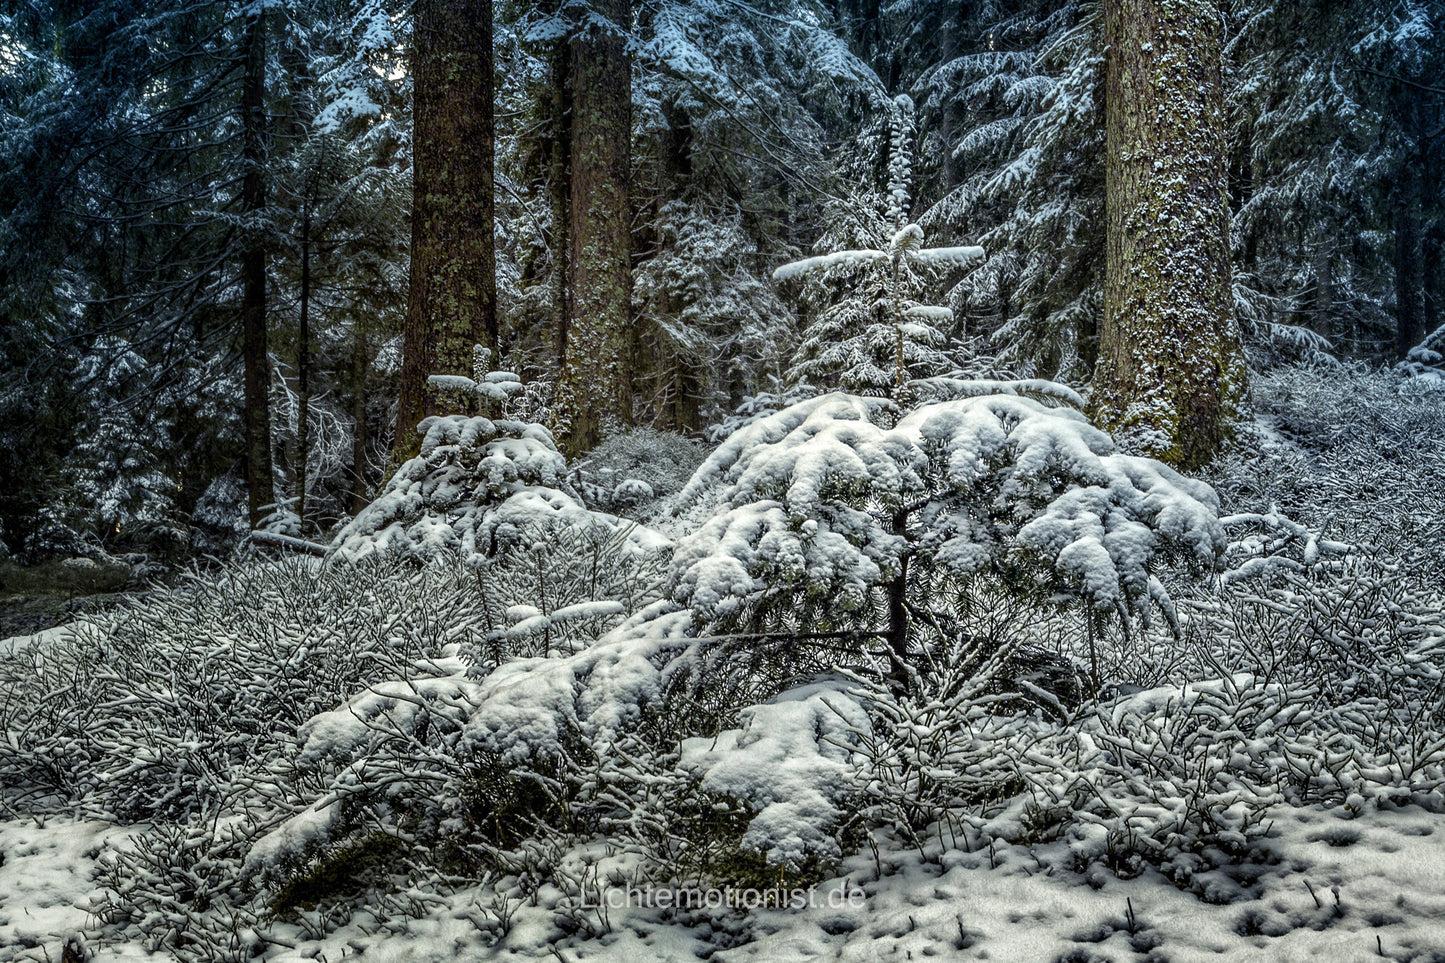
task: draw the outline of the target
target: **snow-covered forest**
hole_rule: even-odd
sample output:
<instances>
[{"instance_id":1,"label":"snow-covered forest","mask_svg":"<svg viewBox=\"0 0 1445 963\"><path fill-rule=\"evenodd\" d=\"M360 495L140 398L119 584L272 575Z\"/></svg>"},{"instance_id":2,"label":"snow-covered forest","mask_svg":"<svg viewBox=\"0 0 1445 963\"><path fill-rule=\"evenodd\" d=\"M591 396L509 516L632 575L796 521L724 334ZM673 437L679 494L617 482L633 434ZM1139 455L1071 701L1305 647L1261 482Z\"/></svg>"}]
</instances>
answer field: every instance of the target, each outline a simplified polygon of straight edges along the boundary
<instances>
[{"instance_id":1,"label":"snow-covered forest","mask_svg":"<svg viewBox=\"0 0 1445 963\"><path fill-rule=\"evenodd\" d=\"M1026 0L27 0L0 8L0 961L486 960L1445 960L1445 534L1445 7L1437 0Z\"/></svg>"}]
</instances>

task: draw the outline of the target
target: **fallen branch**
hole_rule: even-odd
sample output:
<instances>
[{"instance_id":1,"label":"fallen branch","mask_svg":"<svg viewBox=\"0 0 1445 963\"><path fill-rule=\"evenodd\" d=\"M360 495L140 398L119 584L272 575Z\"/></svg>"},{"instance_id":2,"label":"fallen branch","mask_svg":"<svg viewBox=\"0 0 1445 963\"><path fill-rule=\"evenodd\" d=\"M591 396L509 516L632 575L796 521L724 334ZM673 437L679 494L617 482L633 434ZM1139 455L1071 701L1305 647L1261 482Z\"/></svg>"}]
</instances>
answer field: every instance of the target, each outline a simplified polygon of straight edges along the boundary
<instances>
[{"instance_id":1,"label":"fallen branch","mask_svg":"<svg viewBox=\"0 0 1445 963\"><path fill-rule=\"evenodd\" d=\"M251 531L249 540L258 545L288 549L305 553L317 557L325 557L328 552L328 547L320 544L281 534L261 531Z\"/></svg>"}]
</instances>

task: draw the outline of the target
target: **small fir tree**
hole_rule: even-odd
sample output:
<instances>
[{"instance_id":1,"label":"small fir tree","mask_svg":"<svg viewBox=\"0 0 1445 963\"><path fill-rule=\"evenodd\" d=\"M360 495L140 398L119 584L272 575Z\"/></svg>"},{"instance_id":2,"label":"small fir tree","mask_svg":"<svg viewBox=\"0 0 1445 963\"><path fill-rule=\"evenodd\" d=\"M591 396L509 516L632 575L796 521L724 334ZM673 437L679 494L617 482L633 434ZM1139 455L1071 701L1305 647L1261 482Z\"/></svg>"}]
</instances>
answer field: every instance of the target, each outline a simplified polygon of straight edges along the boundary
<instances>
[{"instance_id":1,"label":"small fir tree","mask_svg":"<svg viewBox=\"0 0 1445 963\"><path fill-rule=\"evenodd\" d=\"M911 296L925 287L938 270L979 260L985 253L978 247L925 247L924 229L909 220L914 130L912 101L904 94L893 100L886 229L892 236L882 248L842 250L793 262L777 269L773 276L779 282L802 280L809 285L806 297L823 299L839 281L846 285L845 295L823 309L807 327L803 342L794 357L793 382L840 388L860 395L904 400L910 381L956 371L965 359L951 347L946 331L953 323L950 308L923 303Z\"/></svg>"}]
</instances>

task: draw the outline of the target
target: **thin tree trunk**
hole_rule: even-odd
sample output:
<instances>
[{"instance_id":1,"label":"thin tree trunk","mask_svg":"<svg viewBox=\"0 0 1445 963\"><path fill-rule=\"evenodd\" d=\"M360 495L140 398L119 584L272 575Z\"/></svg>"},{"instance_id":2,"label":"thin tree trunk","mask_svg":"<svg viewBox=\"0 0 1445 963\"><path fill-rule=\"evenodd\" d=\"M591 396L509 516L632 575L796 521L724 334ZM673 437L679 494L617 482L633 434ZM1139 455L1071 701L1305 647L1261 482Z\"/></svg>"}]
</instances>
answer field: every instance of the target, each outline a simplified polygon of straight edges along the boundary
<instances>
[{"instance_id":1,"label":"thin tree trunk","mask_svg":"<svg viewBox=\"0 0 1445 963\"><path fill-rule=\"evenodd\" d=\"M247 22L240 104L244 169L240 210L246 220L245 246L241 254L242 320L247 487L249 518L252 529L260 525L264 508L274 500L269 403L269 370L267 348L266 292L266 237L257 222L266 207L265 79L266 27L264 8L258 6Z\"/></svg>"},{"instance_id":2,"label":"thin tree trunk","mask_svg":"<svg viewBox=\"0 0 1445 963\"><path fill-rule=\"evenodd\" d=\"M907 667L909 660L910 638L910 622L907 609L908 559L906 553L900 560L900 569L895 578L890 581L887 587L887 609L888 617L887 640L893 664L890 673L897 691L906 691L908 683ZM891 530L894 535L904 537L907 531L908 511L898 511L891 518Z\"/></svg>"},{"instance_id":3,"label":"thin tree trunk","mask_svg":"<svg viewBox=\"0 0 1445 963\"><path fill-rule=\"evenodd\" d=\"M1421 130L1421 165L1422 200L1433 209L1430 220L1423 229L1421 252L1422 277L1421 282L1421 305L1423 336L1427 338L1437 330L1441 323L1439 289L1442 244L1445 240L1445 222L1441 218L1441 185L1434 144L1445 138L1445 129L1440 129L1432 137L1427 131Z\"/></svg>"},{"instance_id":4,"label":"thin tree trunk","mask_svg":"<svg viewBox=\"0 0 1445 963\"><path fill-rule=\"evenodd\" d=\"M1422 317L1424 334L1427 338L1442 325L1440 297L1440 283L1442 244L1445 240L1445 226L1437 222L1425 234L1422 244L1422 261L1425 266L1422 288Z\"/></svg>"},{"instance_id":5,"label":"thin tree trunk","mask_svg":"<svg viewBox=\"0 0 1445 963\"><path fill-rule=\"evenodd\" d=\"M587 24L571 41L572 136L570 158L568 283L563 355L558 381L558 406L566 453L573 454L592 448L601 440L604 423L611 418L624 425L632 423L630 209L631 66L625 40L632 19L629 0L601 0L592 9L607 21L605 25Z\"/></svg>"},{"instance_id":6,"label":"thin tree trunk","mask_svg":"<svg viewBox=\"0 0 1445 963\"><path fill-rule=\"evenodd\" d=\"M353 333L352 356L352 396L351 403L353 423L352 468L352 483L350 493L350 511L352 515L358 514L370 501L370 490L367 480L367 451L369 436L366 414L366 386L369 354L365 335L358 324Z\"/></svg>"},{"instance_id":7,"label":"thin tree trunk","mask_svg":"<svg viewBox=\"0 0 1445 963\"><path fill-rule=\"evenodd\" d=\"M1334 296L1332 250L1331 239L1322 233L1316 238L1315 245L1314 270L1316 287L1313 301L1312 324L1314 330L1328 339L1334 339Z\"/></svg>"},{"instance_id":8,"label":"thin tree trunk","mask_svg":"<svg viewBox=\"0 0 1445 963\"><path fill-rule=\"evenodd\" d=\"M310 200L308 196L303 202L300 293L297 364L298 372L298 404L296 482L297 510L300 531L304 534L307 502L309 440L310 376L310 336L309 315L311 296L311 268L310 251L311 217Z\"/></svg>"},{"instance_id":9,"label":"thin tree trunk","mask_svg":"<svg viewBox=\"0 0 1445 963\"><path fill-rule=\"evenodd\" d=\"M1124 446L1189 469L1207 462L1227 436L1243 393L1245 372L1230 288L1229 229L1221 67L1222 21L1212 0L1108 0L1104 5L1106 56L1106 265L1104 318L1093 392L1096 417Z\"/></svg>"},{"instance_id":10,"label":"thin tree trunk","mask_svg":"<svg viewBox=\"0 0 1445 963\"><path fill-rule=\"evenodd\" d=\"M1402 361L1411 349L1420 344L1425 334L1420 301L1421 276L1419 260L1420 238L1420 222L1417 216L1402 209L1397 216L1394 257L1396 313L1396 355Z\"/></svg>"},{"instance_id":11,"label":"thin tree trunk","mask_svg":"<svg viewBox=\"0 0 1445 963\"><path fill-rule=\"evenodd\" d=\"M398 462L415 454L421 440L415 428L421 419L444 409L464 413L475 409L475 398L457 396L441 398L428 382L429 374L473 375L473 345L485 345L495 362L500 347L495 288L492 0L418 0L415 6L415 38L411 61L414 87L414 173L410 281L403 337L403 359L394 454Z\"/></svg>"}]
</instances>

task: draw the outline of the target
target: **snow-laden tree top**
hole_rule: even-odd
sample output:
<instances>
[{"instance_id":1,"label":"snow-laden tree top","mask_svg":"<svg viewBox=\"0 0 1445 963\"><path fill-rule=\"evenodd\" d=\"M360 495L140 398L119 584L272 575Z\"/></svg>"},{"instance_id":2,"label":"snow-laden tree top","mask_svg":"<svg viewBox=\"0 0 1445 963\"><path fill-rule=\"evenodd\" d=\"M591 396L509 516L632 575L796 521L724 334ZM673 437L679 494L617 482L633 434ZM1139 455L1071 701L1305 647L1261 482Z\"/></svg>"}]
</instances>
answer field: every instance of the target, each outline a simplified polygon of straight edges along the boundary
<instances>
[{"instance_id":1,"label":"snow-laden tree top","mask_svg":"<svg viewBox=\"0 0 1445 963\"><path fill-rule=\"evenodd\" d=\"M491 557L499 548L526 540L558 527L600 525L614 529L631 524L585 508L566 482L566 464L549 431L541 425L481 417L436 416L425 419L419 426L424 435L419 455L401 466L382 494L339 531L331 546L332 557L350 562L374 553L393 552L418 561L429 561L444 552L459 552L470 560ZM646 529L632 528L628 543L651 550L665 541Z\"/></svg>"},{"instance_id":2,"label":"snow-laden tree top","mask_svg":"<svg viewBox=\"0 0 1445 963\"><path fill-rule=\"evenodd\" d=\"M706 461L681 497L684 502L720 485L728 509L678 544L672 563L673 596L690 607L698 623L767 617L767 611L812 611L835 625L848 612L867 620L879 589L911 565L910 586L923 606L939 585L989 573L1058 597L1080 597L1099 607L1121 611L1164 597L1152 572L1162 548L1172 545L1205 566L1213 566L1228 545L1213 490L1149 459L1117 454L1109 437L1071 408L1048 407L1033 398L1000 393L936 402L903 414L889 401L834 393L798 404L737 431Z\"/></svg>"},{"instance_id":3,"label":"snow-laden tree top","mask_svg":"<svg viewBox=\"0 0 1445 963\"><path fill-rule=\"evenodd\" d=\"M891 239L888 250L861 249L836 251L791 262L774 270L773 279L781 283L800 279L811 273L841 268L856 269L890 262L896 256L902 256L920 265L939 267L963 265L983 259L985 255L983 248L975 246L951 246L928 248L922 246L925 239L922 228L915 224L908 224L896 232Z\"/></svg>"}]
</instances>

